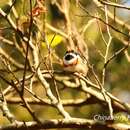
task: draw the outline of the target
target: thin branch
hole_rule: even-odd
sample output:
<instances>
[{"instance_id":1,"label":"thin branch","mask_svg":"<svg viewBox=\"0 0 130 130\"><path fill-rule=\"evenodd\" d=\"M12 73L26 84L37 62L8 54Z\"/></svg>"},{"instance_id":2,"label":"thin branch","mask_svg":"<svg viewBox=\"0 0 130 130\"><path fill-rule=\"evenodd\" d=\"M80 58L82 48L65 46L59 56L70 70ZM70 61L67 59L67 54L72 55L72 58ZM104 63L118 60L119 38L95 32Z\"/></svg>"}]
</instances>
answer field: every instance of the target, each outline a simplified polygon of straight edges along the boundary
<instances>
[{"instance_id":1,"label":"thin branch","mask_svg":"<svg viewBox=\"0 0 130 130\"><path fill-rule=\"evenodd\" d=\"M0 36L0 41L6 43L10 45L14 45L14 44L11 40L4 38L6 37Z\"/></svg>"},{"instance_id":2,"label":"thin branch","mask_svg":"<svg viewBox=\"0 0 130 130\"><path fill-rule=\"evenodd\" d=\"M127 61L130 62L130 58L129 54L127 50L124 51Z\"/></svg>"},{"instance_id":3,"label":"thin branch","mask_svg":"<svg viewBox=\"0 0 130 130\"><path fill-rule=\"evenodd\" d=\"M88 97L84 99L67 99L61 100L61 101L63 105L63 106L68 107L72 106L70 107L77 107L75 106L80 107L84 105L88 105L97 103L96 100L92 98L90 97ZM42 102L39 98L35 97L36 94L32 94L34 95L35 99L29 98L25 98L25 100L26 100L28 104L35 105L52 106L50 105L52 105L50 100L48 99L42 99ZM11 97L13 98L6 98L7 103L10 104L21 104L22 102L23 101L19 98L15 98ZM95 102L93 102L94 100L95 100Z\"/></svg>"},{"instance_id":4,"label":"thin branch","mask_svg":"<svg viewBox=\"0 0 130 130\"><path fill-rule=\"evenodd\" d=\"M28 40L26 48L26 52L25 63L23 75L23 81L21 87L22 87L21 89L21 93L22 97L24 94L24 90L25 80L27 68L27 65L28 61L27 63L28 59L29 47L29 43L31 36L32 26L33 22L32 11L32 2L33 1L29 0L30 10L30 18L29 27Z\"/></svg>"},{"instance_id":5,"label":"thin branch","mask_svg":"<svg viewBox=\"0 0 130 130\"><path fill-rule=\"evenodd\" d=\"M116 16L116 17L112 14L114 13L111 13L108 9L108 13L109 19L110 17L113 21L114 19L114 22L122 26L123 27L128 29L129 31L130 29L130 25L128 24L124 21L120 19ZM93 0L94 4L95 3L104 13L105 11L103 7L103 4L102 4L97 0Z\"/></svg>"},{"instance_id":6,"label":"thin branch","mask_svg":"<svg viewBox=\"0 0 130 130\"><path fill-rule=\"evenodd\" d=\"M130 7L126 5L122 5L112 2L108 2L104 0L98 0L101 4L110 6L114 7L119 8L130 10Z\"/></svg>"},{"instance_id":7,"label":"thin branch","mask_svg":"<svg viewBox=\"0 0 130 130\"><path fill-rule=\"evenodd\" d=\"M117 32L129 38L130 38L130 36L127 34L119 30L110 24L106 23L104 20L99 17L93 15L86 10L86 8L84 8L82 4L79 4L81 9L83 9L86 13L88 15L77 15L75 16L84 17L89 17L94 18L100 21L106 25L107 25L112 29ZM120 25L127 27L129 29L130 29L129 25L128 27L124 22L119 24L122 24ZM109 13L108 11L108 15L111 15Z\"/></svg>"},{"instance_id":8,"label":"thin branch","mask_svg":"<svg viewBox=\"0 0 130 130\"><path fill-rule=\"evenodd\" d=\"M4 57L13 64L16 68L23 69L24 68L23 64L22 64L18 62L10 56L0 47L0 55L2 55Z\"/></svg>"},{"instance_id":9,"label":"thin branch","mask_svg":"<svg viewBox=\"0 0 130 130\"><path fill-rule=\"evenodd\" d=\"M107 61L104 65L104 67L108 65L109 62L113 60L116 56L123 52L129 47L130 43L129 40L127 45L126 45L122 48L113 54Z\"/></svg>"},{"instance_id":10,"label":"thin branch","mask_svg":"<svg viewBox=\"0 0 130 130\"><path fill-rule=\"evenodd\" d=\"M109 26L107 25L106 25L109 38L109 40L106 47L106 50L104 58L104 65L107 61L107 60L109 52L110 47L112 40L112 36L110 32ZM108 104L110 117L113 119L113 107L112 109L111 99L109 98L107 98L107 96L104 91L102 90L104 93L103 93ZM106 74L106 65L103 69L102 76L102 86L104 86ZM108 16L108 11L107 13L108 8L106 4L105 6L105 11L106 23L108 24L109 23ZM101 89L103 89L102 87Z\"/></svg>"},{"instance_id":11,"label":"thin branch","mask_svg":"<svg viewBox=\"0 0 130 130\"><path fill-rule=\"evenodd\" d=\"M8 108L6 100L3 94L2 89L0 91L0 109L2 110L3 114L11 123L15 123L16 121L15 117L14 116L10 111Z\"/></svg>"},{"instance_id":12,"label":"thin branch","mask_svg":"<svg viewBox=\"0 0 130 130\"><path fill-rule=\"evenodd\" d=\"M47 23L46 24L46 28L50 29L50 30L55 32L55 33L59 34L64 37L68 39L69 36L64 32L54 27Z\"/></svg>"},{"instance_id":13,"label":"thin branch","mask_svg":"<svg viewBox=\"0 0 130 130\"><path fill-rule=\"evenodd\" d=\"M107 41L106 41L101 28L100 22L97 20L97 24L99 28L99 31L101 35L103 41L104 41L106 47L107 45ZM100 16L98 15L97 13L98 17ZM104 57L104 56L103 55L103 57Z\"/></svg>"},{"instance_id":14,"label":"thin branch","mask_svg":"<svg viewBox=\"0 0 130 130\"><path fill-rule=\"evenodd\" d=\"M90 19L85 26L84 25L81 31L81 35L84 35L87 29L94 23L95 23L96 19L94 18L92 19Z\"/></svg>"}]
</instances>

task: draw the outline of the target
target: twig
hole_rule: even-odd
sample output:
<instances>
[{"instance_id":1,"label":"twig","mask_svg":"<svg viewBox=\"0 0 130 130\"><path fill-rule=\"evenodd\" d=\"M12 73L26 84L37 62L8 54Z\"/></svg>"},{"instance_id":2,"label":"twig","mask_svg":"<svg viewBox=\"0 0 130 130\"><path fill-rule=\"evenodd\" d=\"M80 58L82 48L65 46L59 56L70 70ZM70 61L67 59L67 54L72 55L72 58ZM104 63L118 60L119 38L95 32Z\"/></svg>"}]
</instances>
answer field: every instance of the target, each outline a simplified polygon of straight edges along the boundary
<instances>
[{"instance_id":1,"label":"twig","mask_svg":"<svg viewBox=\"0 0 130 130\"><path fill-rule=\"evenodd\" d=\"M2 89L0 89L0 108L2 111L4 116L12 123L16 122L16 120L14 116L14 114L13 116L8 108L7 103L3 94Z\"/></svg>"},{"instance_id":2,"label":"twig","mask_svg":"<svg viewBox=\"0 0 130 130\"><path fill-rule=\"evenodd\" d=\"M116 16L116 17L112 14L114 13L111 13L108 9L108 13L109 19L110 17L113 21L114 19L114 22L122 26L123 27L128 29L129 31L130 29L130 25L125 23L124 21L120 19ZM94 4L95 3L104 13L105 11L103 7L103 4L102 4L97 0L93 0Z\"/></svg>"},{"instance_id":3,"label":"twig","mask_svg":"<svg viewBox=\"0 0 130 130\"><path fill-rule=\"evenodd\" d=\"M110 61L111 61L118 55L124 51L129 47L130 43L129 40L127 45L126 45L122 48L113 54L107 61L104 65L104 67L107 66Z\"/></svg>"},{"instance_id":4,"label":"twig","mask_svg":"<svg viewBox=\"0 0 130 130\"><path fill-rule=\"evenodd\" d=\"M10 45L14 45L14 43L8 39L4 38L6 37L0 36L0 41L6 43Z\"/></svg>"},{"instance_id":5,"label":"twig","mask_svg":"<svg viewBox=\"0 0 130 130\"><path fill-rule=\"evenodd\" d=\"M15 60L10 56L0 47L0 55L1 55L7 59L9 61L16 67L20 69L23 69L24 68L23 64L21 64Z\"/></svg>"},{"instance_id":6,"label":"twig","mask_svg":"<svg viewBox=\"0 0 130 130\"><path fill-rule=\"evenodd\" d=\"M109 52L110 47L112 40L112 36L110 32L109 27L110 26L106 25L109 38L109 40L106 47L106 50L104 58L104 64L106 64ZM113 120L113 111L111 103L111 99L106 97L108 96L105 94L105 93L104 91L104 95L108 104L110 116ZM102 86L104 86L105 79L106 73L106 66L104 66L102 74ZM108 13L107 12L108 8L105 4L105 11L106 23L108 24L109 23L108 20ZM103 89L102 87L101 89Z\"/></svg>"},{"instance_id":7,"label":"twig","mask_svg":"<svg viewBox=\"0 0 130 130\"><path fill-rule=\"evenodd\" d=\"M104 0L98 0L101 4L110 6L114 7L119 8L130 10L130 7L126 5L124 5L126 6L122 5L112 2L108 2Z\"/></svg>"},{"instance_id":8,"label":"twig","mask_svg":"<svg viewBox=\"0 0 130 130\"><path fill-rule=\"evenodd\" d=\"M86 25L82 28L81 32L81 36L82 34L83 36L88 28L89 27L97 20L94 18L90 20L89 20Z\"/></svg>"},{"instance_id":9,"label":"twig","mask_svg":"<svg viewBox=\"0 0 130 130\"><path fill-rule=\"evenodd\" d=\"M23 81L21 87L22 87L21 89L21 93L22 97L24 94L24 90L25 80L27 68L27 65L28 61L27 63L28 58L29 48L29 43L31 36L32 26L33 22L32 11L32 2L33 1L29 0L30 8L30 20L29 29L28 40L26 48L26 52L25 63L23 75Z\"/></svg>"},{"instance_id":10,"label":"twig","mask_svg":"<svg viewBox=\"0 0 130 130\"><path fill-rule=\"evenodd\" d=\"M82 10L83 9L86 13L88 15L78 15L76 16L83 17L91 17L96 19L100 21L106 25L107 25L115 31L129 38L130 36L127 34L119 30L110 24L106 23L104 20L99 17L97 17L88 12L83 6L82 4L79 4ZM121 20L121 22L118 21L119 24L123 26L128 28L129 30L130 28L129 26L126 26L128 25L123 22L123 24ZM108 12L108 15L110 15L109 13L111 12ZM113 15L111 16L112 17L113 17ZM110 17L110 16L109 16L109 17Z\"/></svg>"},{"instance_id":11,"label":"twig","mask_svg":"<svg viewBox=\"0 0 130 130\"><path fill-rule=\"evenodd\" d=\"M127 50L124 51L126 57L128 61L129 63L130 61L130 57Z\"/></svg>"},{"instance_id":12,"label":"twig","mask_svg":"<svg viewBox=\"0 0 130 130\"><path fill-rule=\"evenodd\" d=\"M97 21L97 22L101 36L105 44L106 47L107 45L107 43L105 39L102 31L101 26L98 20ZM99 15L98 16L99 18Z\"/></svg>"},{"instance_id":13,"label":"twig","mask_svg":"<svg viewBox=\"0 0 130 130\"><path fill-rule=\"evenodd\" d=\"M64 37L68 39L68 35L64 32L54 27L47 23L46 24L46 28L47 28L53 31L58 34L59 34Z\"/></svg>"}]
</instances>

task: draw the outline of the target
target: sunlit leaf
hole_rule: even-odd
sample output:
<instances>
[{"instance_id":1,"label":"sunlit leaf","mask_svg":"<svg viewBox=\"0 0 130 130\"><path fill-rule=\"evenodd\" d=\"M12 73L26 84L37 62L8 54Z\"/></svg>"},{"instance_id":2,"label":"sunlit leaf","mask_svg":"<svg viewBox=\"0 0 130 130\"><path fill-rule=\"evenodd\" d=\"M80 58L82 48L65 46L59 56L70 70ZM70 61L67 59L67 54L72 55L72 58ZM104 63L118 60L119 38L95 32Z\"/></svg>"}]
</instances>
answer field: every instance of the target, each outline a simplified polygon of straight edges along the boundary
<instances>
[{"instance_id":1,"label":"sunlit leaf","mask_svg":"<svg viewBox=\"0 0 130 130\"><path fill-rule=\"evenodd\" d=\"M48 35L47 36L47 40L50 46L50 47L54 48L55 47L61 43L63 39L62 36L58 35L50 34ZM44 42L42 42L42 47L46 48L44 47L46 47L46 43Z\"/></svg>"}]
</instances>

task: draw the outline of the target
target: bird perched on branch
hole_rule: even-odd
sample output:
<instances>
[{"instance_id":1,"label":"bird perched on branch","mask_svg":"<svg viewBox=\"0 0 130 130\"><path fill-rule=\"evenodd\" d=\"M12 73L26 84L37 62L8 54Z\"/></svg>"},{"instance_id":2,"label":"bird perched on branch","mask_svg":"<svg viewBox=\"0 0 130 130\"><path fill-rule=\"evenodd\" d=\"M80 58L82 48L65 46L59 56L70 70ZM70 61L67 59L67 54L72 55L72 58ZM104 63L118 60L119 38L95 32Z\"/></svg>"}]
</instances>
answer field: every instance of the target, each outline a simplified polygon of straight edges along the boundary
<instances>
[{"instance_id":1,"label":"bird perched on branch","mask_svg":"<svg viewBox=\"0 0 130 130\"><path fill-rule=\"evenodd\" d=\"M64 70L67 71L72 72L76 72L80 73L84 75L86 75L88 71L88 68L84 61L81 57L79 53L73 50L70 50L66 52L63 58L63 62Z\"/></svg>"}]
</instances>

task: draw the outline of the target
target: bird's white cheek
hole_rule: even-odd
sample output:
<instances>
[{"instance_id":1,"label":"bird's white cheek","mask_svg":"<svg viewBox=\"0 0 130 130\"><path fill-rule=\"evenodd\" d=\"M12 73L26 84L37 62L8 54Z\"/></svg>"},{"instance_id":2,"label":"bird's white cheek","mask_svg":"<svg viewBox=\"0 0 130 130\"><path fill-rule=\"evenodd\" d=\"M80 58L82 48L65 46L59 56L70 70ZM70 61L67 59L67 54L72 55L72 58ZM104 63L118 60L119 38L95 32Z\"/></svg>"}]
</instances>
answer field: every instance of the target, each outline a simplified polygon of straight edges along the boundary
<instances>
[{"instance_id":1,"label":"bird's white cheek","mask_svg":"<svg viewBox=\"0 0 130 130\"><path fill-rule=\"evenodd\" d=\"M74 59L68 60L63 59L64 64L67 65L73 64L73 63L76 59L77 58L72 58Z\"/></svg>"}]
</instances>

